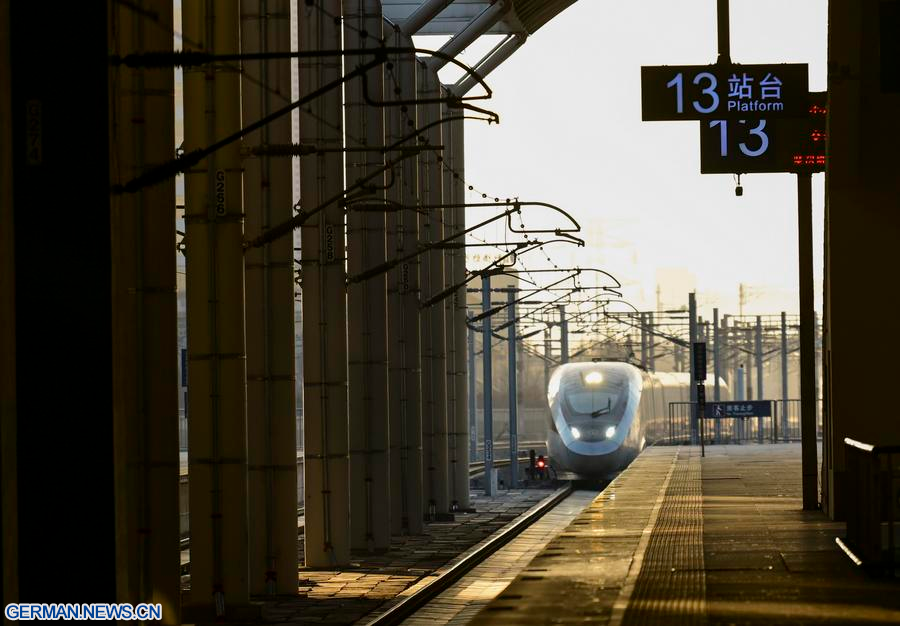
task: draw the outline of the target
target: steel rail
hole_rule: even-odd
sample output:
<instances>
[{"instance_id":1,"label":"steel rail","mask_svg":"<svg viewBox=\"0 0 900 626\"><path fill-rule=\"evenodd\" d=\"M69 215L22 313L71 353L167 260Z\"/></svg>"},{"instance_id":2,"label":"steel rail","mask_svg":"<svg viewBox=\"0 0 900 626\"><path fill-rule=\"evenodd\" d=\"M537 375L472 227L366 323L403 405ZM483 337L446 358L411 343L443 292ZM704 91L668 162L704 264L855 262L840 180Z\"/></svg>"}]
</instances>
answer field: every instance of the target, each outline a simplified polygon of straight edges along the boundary
<instances>
[{"instance_id":1,"label":"steel rail","mask_svg":"<svg viewBox=\"0 0 900 626\"><path fill-rule=\"evenodd\" d=\"M359 621L367 626L391 626L400 623L452 585L475 567L518 535L569 496L573 490L571 483L567 483L527 512L470 550L454 563L439 569L429 576L423 577L419 582L428 578L432 578L416 592L390 607L388 610L369 621Z\"/></svg>"}]
</instances>

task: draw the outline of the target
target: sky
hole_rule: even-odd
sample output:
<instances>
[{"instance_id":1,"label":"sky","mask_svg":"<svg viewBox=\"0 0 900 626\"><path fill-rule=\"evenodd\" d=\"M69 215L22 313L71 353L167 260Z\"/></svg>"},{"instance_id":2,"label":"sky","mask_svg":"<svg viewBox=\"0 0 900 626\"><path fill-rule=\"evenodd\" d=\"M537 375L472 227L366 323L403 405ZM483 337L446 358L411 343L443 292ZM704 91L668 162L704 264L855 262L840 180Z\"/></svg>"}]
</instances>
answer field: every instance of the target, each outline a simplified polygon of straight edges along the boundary
<instances>
[{"instance_id":1,"label":"sky","mask_svg":"<svg viewBox=\"0 0 900 626\"><path fill-rule=\"evenodd\" d=\"M709 319L715 306L723 313L739 313L739 283L746 285L745 315L798 311L798 282L796 178L789 174L742 175L743 197L736 197L734 176L699 174L699 122L641 122L640 66L714 63L717 55L715 0L635 0L627 2L580 0L541 29L487 79L494 96L481 104L500 114L500 125L466 121L466 181L487 196L554 203L572 214L583 227L585 248L561 245L546 248L555 264L602 268L620 279L625 297L640 310L655 309L659 284L663 309L686 305L688 291L696 289L700 314ZM737 63L808 63L810 91L826 90L827 0L731 0L731 57ZM824 175L813 177L814 260L817 310L821 311ZM494 42L485 37L462 55L463 61L476 62ZM548 267L550 262L538 253L521 259L529 268ZM525 211L529 226L545 219L536 211ZM500 228L484 234L504 238ZM483 201L480 194L470 193L469 201ZM441 79L452 82L449 71Z\"/></svg>"}]
</instances>

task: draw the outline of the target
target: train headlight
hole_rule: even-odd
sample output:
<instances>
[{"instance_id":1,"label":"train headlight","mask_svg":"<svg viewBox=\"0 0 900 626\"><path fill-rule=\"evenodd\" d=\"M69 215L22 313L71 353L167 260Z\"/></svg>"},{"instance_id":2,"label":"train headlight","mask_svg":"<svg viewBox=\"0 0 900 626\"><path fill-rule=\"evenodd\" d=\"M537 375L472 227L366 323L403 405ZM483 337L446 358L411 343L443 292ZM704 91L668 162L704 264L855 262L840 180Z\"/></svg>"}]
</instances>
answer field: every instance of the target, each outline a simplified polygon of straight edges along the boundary
<instances>
[{"instance_id":1,"label":"train headlight","mask_svg":"<svg viewBox=\"0 0 900 626\"><path fill-rule=\"evenodd\" d=\"M588 385L597 385L603 382L603 377L601 372L597 371L591 371L584 376L584 382Z\"/></svg>"},{"instance_id":2,"label":"train headlight","mask_svg":"<svg viewBox=\"0 0 900 626\"><path fill-rule=\"evenodd\" d=\"M606 429L605 434L606 438L608 439L612 438L615 434L616 430L615 426L611 426Z\"/></svg>"},{"instance_id":3,"label":"train headlight","mask_svg":"<svg viewBox=\"0 0 900 626\"><path fill-rule=\"evenodd\" d=\"M580 431L575 426L571 427L571 432L572 436L576 439L580 439L581 435Z\"/></svg>"}]
</instances>

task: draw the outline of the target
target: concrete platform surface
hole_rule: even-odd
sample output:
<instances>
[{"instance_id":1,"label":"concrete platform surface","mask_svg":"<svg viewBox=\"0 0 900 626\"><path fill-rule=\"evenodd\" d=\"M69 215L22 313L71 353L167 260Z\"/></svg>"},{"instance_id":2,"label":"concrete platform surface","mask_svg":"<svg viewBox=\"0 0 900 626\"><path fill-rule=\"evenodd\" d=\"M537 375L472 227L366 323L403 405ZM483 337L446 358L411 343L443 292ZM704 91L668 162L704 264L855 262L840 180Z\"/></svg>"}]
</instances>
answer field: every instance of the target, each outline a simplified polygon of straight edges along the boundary
<instances>
[{"instance_id":1,"label":"concrete platform surface","mask_svg":"<svg viewBox=\"0 0 900 626\"><path fill-rule=\"evenodd\" d=\"M402 622L402 626L464 626L485 606L505 589L539 552L594 500L599 491L578 490L571 493L568 497L526 529L509 543L497 551L412 616Z\"/></svg>"},{"instance_id":2,"label":"concrete platform surface","mask_svg":"<svg viewBox=\"0 0 900 626\"><path fill-rule=\"evenodd\" d=\"M900 580L876 578L861 571L840 551L833 538L844 535L844 523L833 522L820 512L802 512L800 444L710 446L701 460L699 447L650 447L532 560L522 573L470 623L479 625L568 624L763 624L900 624Z\"/></svg>"}]
</instances>

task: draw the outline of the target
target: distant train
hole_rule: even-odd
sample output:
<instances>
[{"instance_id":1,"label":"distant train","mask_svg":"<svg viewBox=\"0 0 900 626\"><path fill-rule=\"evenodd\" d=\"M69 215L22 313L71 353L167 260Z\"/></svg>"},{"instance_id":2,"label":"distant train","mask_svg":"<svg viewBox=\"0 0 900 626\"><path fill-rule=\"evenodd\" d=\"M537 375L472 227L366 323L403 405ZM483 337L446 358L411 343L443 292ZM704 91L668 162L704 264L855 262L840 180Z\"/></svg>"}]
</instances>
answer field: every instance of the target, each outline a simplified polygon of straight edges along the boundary
<instances>
[{"instance_id":1,"label":"distant train","mask_svg":"<svg viewBox=\"0 0 900 626\"><path fill-rule=\"evenodd\" d=\"M623 469L649 444L666 441L670 436L669 402L690 402L689 373L647 372L629 363L608 361L570 363L555 368L548 385L549 425L547 436L547 449L553 465L561 477L596 479L610 478ZM724 382L720 377L720 387L723 399L730 399ZM707 385L712 387L715 378L708 376ZM679 424L680 433L687 424ZM687 421L686 415L677 419Z\"/></svg>"}]
</instances>

